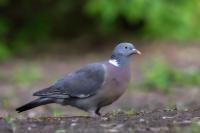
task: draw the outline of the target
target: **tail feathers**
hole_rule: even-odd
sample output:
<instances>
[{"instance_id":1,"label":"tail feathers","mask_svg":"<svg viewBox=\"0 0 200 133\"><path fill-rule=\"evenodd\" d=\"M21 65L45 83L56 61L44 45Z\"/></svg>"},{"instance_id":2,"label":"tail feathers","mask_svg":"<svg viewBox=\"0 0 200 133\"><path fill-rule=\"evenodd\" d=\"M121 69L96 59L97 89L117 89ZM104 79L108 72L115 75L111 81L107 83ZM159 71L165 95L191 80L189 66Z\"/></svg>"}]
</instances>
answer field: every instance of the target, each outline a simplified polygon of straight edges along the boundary
<instances>
[{"instance_id":1,"label":"tail feathers","mask_svg":"<svg viewBox=\"0 0 200 133\"><path fill-rule=\"evenodd\" d=\"M16 109L16 110L18 113L29 110L33 108L37 107L41 105L50 104L48 103L53 103L53 100L49 98L39 98L35 100L30 102L31 103L28 103Z\"/></svg>"}]
</instances>

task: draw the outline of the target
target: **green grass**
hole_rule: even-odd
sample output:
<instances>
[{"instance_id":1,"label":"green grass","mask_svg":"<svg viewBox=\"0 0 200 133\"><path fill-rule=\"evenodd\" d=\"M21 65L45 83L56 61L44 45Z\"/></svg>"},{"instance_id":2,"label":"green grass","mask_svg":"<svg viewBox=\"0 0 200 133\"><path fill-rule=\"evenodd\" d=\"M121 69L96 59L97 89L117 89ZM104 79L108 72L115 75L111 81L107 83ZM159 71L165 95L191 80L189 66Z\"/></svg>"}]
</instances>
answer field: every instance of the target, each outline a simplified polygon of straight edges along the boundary
<instances>
[{"instance_id":1,"label":"green grass","mask_svg":"<svg viewBox=\"0 0 200 133\"><path fill-rule=\"evenodd\" d=\"M122 108L122 111L121 109L112 111L112 116L117 116L122 113L123 114L130 116L135 115L138 111L133 108L129 108L131 107L127 108Z\"/></svg>"},{"instance_id":2,"label":"green grass","mask_svg":"<svg viewBox=\"0 0 200 133\"><path fill-rule=\"evenodd\" d=\"M173 87L178 86L199 86L200 84L200 70L193 68L189 68L185 70L181 70L177 68L172 66L172 65L163 59L155 59L145 64L143 69L144 73L144 80L140 85L147 89L151 89L158 90L165 93L169 93Z\"/></svg>"},{"instance_id":3,"label":"green grass","mask_svg":"<svg viewBox=\"0 0 200 133\"><path fill-rule=\"evenodd\" d=\"M130 108L130 109L124 111L125 114L129 116L136 114L137 112L134 108Z\"/></svg>"},{"instance_id":4,"label":"green grass","mask_svg":"<svg viewBox=\"0 0 200 133\"><path fill-rule=\"evenodd\" d=\"M145 64L144 71L144 80L146 87L150 88L154 88L159 90L163 92L169 92L169 89L173 81L173 71L171 67L165 62L163 60L157 59L155 60L154 60L150 63L146 65Z\"/></svg>"},{"instance_id":5,"label":"green grass","mask_svg":"<svg viewBox=\"0 0 200 133\"><path fill-rule=\"evenodd\" d=\"M0 61L3 61L7 59L11 56L11 52L9 50L3 42L0 42Z\"/></svg>"},{"instance_id":6,"label":"green grass","mask_svg":"<svg viewBox=\"0 0 200 133\"><path fill-rule=\"evenodd\" d=\"M54 117L60 117L62 115L62 111L57 108L54 108L52 111L53 118Z\"/></svg>"}]
</instances>

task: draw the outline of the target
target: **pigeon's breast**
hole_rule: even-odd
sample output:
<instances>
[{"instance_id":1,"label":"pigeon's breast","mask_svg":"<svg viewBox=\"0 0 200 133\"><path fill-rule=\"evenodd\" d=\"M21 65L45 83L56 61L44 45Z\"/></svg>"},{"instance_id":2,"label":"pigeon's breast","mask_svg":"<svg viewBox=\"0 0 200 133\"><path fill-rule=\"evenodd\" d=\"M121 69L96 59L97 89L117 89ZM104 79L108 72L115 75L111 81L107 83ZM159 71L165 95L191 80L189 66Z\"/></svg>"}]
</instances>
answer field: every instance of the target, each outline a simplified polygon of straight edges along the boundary
<instances>
[{"instance_id":1,"label":"pigeon's breast","mask_svg":"<svg viewBox=\"0 0 200 133\"><path fill-rule=\"evenodd\" d=\"M108 82L110 82L112 88L115 87L117 89L123 90L127 88L128 86L128 84L130 80L130 70L129 65L117 67L112 65L108 65L107 78Z\"/></svg>"},{"instance_id":2,"label":"pigeon's breast","mask_svg":"<svg viewBox=\"0 0 200 133\"><path fill-rule=\"evenodd\" d=\"M124 93L128 86L128 84L130 80L130 73L129 66L121 67L116 67L111 65L107 65L106 68L105 79L105 83L102 88L97 97L99 103L98 104L99 106L103 106L108 105L112 103L116 100Z\"/></svg>"}]
</instances>

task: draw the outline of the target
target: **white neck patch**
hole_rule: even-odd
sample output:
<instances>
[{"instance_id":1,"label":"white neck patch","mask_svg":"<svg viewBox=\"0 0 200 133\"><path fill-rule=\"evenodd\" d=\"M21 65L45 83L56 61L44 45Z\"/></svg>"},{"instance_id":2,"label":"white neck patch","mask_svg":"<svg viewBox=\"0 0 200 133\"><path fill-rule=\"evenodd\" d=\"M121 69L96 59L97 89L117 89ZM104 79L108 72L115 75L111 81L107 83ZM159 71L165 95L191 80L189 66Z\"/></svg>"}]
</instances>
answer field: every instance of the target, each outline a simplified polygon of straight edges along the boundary
<instances>
[{"instance_id":1,"label":"white neck patch","mask_svg":"<svg viewBox=\"0 0 200 133\"><path fill-rule=\"evenodd\" d=\"M116 59L111 59L110 58L109 63L117 67L119 67L119 64Z\"/></svg>"}]
</instances>

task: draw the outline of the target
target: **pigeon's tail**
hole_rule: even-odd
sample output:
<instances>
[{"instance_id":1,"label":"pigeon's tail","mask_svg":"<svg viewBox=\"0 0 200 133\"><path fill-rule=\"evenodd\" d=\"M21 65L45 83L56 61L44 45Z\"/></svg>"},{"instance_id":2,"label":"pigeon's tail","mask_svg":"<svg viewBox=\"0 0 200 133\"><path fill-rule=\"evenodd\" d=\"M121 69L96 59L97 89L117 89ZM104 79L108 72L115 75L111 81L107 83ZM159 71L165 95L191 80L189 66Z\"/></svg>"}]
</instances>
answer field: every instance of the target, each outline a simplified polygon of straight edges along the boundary
<instances>
[{"instance_id":1,"label":"pigeon's tail","mask_svg":"<svg viewBox=\"0 0 200 133\"><path fill-rule=\"evenodd\" d=\"M19 113L24 111L29 110L33 108L37 107L41 105L50 104L48 103L53 103L53 100L49 98L39 98L35 100L30 102L31 103L28 103L16 109L17 112Z\"/></svg>"}]
</instances>

